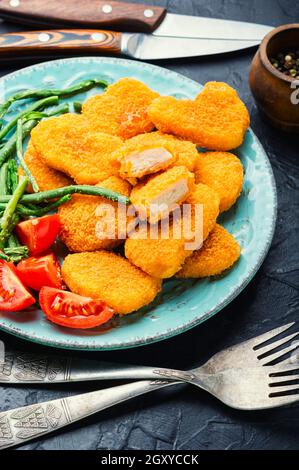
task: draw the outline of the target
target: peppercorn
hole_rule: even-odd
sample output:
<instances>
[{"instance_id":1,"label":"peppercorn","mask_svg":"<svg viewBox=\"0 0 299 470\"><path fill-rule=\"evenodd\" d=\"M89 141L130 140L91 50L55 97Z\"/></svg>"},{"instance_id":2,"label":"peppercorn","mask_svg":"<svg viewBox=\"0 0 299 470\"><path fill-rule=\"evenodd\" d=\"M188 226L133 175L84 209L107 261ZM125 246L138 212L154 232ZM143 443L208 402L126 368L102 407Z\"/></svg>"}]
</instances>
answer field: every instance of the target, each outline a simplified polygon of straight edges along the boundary
<instances>
[{"instance_id":1,"label":"peppercorn","mask_svg":"<svg viewBox=\"0 0 299 470\"><path fill-rule=\"evenodd\" d=\"M270 57L270 61L274 68L280 72L292 78L298 78L299 74L299 50L292 50L284 53L282 52L278 53L277 56Z\"/></svg>"}]
</instances>

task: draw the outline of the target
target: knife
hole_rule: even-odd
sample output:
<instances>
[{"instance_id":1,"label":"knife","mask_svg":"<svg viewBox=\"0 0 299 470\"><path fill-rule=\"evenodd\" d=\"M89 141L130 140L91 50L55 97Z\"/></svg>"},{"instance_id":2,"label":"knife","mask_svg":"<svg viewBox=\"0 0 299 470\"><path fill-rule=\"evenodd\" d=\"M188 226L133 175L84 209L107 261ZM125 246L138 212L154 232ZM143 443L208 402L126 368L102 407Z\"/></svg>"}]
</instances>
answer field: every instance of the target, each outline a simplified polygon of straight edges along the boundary
<instances>
[{"instance_id":1,"label":"knife","mask_svg":"<svg viewBox=\"0 0 299 470\"><path fill-rule=\"evenodd\" d=\"M209 55L230 52L258 45L264 36L274 28L268 26L236 21L173 14L167 13L165 9L137 4L92 0L85 0L83 7L73 0L40 2L40 0L0 0L0 16L18 21L33 24L58 24L77 25L81 27L97 27L130 31L134 30L139 32L126 32L122 33L102 30L65 29L11 33L0 35L0 58L9 58L46 56L91 53L122 55L142 60L151 60Z\"/></svg>"}]
</instances>

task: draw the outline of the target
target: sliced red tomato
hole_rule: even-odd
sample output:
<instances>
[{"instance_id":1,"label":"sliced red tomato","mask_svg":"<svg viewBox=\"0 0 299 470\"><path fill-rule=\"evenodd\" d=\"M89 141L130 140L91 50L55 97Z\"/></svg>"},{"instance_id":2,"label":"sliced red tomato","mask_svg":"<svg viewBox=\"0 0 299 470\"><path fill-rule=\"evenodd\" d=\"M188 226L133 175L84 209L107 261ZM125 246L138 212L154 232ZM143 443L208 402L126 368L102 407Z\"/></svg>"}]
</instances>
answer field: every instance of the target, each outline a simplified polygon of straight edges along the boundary
<instances>
[{"instance_id":1,"label":"sliced red tomato","mask_svg":"<svg viewBox=\"0 0 299 470\"><path fill-rule=\"evenodd\" d=\"M60 289L63 289L63 284L60 267L57 257L52 253L47 254L47 255L39 257L30 257L19 262L17 266L18 275L25 285L35 290L39 291L44 286L52 287Z\"/></svg>"},{"instance_id":2,"label":"sliced red tomato","mask_svg":"<svg viewBox=\"0 0 299 470\"><path fill-rule=\"evenodd\" d=\"M71 328L87 329L95 327L107 322L115 313L114 309L110 307L103 301L82 296L70 292L48 287L43 287L40 292L39 299L40 305L47 318L54 323L63 326Z\"/></svg>"},{"instance_id":3,"label":"sliced red tomato","mask_svg":"<svg viewBox=\"0 0 299 470\"><path fill-rule=\"evenodd\" d=\"M23 284L16 274L15 268L5 261L0 258L0 310L7 311L17 311L22 310L34 304L35 303L35 299Z\"/></svg>"},{"instance_id":4,"label":"sliced red tomato","mask_svg":"<svg viewBox=\"0 0 299 470\"><path fill-rule=\"evenodd\" d=\"M34 256L42 253L49 249L56 239L60 229L60 222L58 214L55 214L42 217L30 219L19 223L16 227L17 234L21 242L28 247L30 255Z\"/></svg>"}]
</instances>

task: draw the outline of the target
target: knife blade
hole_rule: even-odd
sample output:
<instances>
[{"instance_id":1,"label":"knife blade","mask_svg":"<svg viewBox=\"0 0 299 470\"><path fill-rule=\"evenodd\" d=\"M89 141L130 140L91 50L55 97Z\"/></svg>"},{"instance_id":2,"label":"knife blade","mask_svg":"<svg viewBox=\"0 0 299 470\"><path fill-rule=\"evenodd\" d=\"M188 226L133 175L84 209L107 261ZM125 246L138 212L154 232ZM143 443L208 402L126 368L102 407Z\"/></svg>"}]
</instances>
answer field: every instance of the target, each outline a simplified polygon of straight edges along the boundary
<instances>
[{"instance_id":1,"label":"knife blade","mask_svg":"<svg viewBox=\"0 0 299 470\"><path fill-rule=\"evenodd\" d=\"M140 33L135 34L123 33L121 36L121 50L122 54L139 60L156 60L204 56L231 52L256 46L259 44L259 41L251 41L245 40L243 41L231 40L197 39L148 35Z\"/></svg>"},{"instance_id":2,"label":"knife blade","mask_svg":"<svg viewBox=\"0 0 299 470\"><path fill-rule=\"evenodd\" d=\"M65 56L72 54L80 55L87 54L102 54L123 55L140 60L154 60L185 57L200 56L230 52L258 45L258 40L212 39L201 39L170 37L139 33L123 33L101 30L76 30L67 29L63 30L49 30L18 32L0 35L0 59L17 59L42 57Z\"/></svg>"},{"instance_id":3,"label":"knife blade","mask_svg":"<svg viewBox=\"0 0 299 470\"><path fill-rule=\"evenodd\" d=\"M207 39L260 41L272 28L268 26L236 21L182 15L167 13L166 9L160 7L111 1L89 0L82 2L75 0L52 0L47 2L38 0L0 0L0 16L16 21L35 25L59 26L61 25L87 27L120 31L130 31L152 33L157 36Z\"/></svg>"},{"instance_id":4,"label":"knife blade","mask_svg":"<svg viewBox=\"0 0 299 470\"><path fill-rule=\"evenodd\" d=\"M169 37L176 36L176 37L189 38L228 40L261 41L265 35L269 33L274 28L270 26L240 21L228 20L175 14L167 13L163 21L152 34L159 36Z\"/></svg>"}]
</instances>

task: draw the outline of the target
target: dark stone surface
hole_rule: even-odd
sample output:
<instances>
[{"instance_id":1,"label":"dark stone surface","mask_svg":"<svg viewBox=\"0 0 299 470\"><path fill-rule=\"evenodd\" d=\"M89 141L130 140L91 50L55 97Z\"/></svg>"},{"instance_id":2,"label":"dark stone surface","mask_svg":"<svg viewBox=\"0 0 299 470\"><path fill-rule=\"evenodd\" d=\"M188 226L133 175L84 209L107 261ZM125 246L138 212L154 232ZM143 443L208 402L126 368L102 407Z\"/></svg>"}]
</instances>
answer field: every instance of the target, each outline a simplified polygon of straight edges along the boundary
<instances>
[{"instance_id":1,"label":"dark stone surface","mask_svg":"<svg viewBox=\"0 0 299 470\"><path fill-rule=\"evenodd\" d=\"M278 191L278 222L272 246L264 264L254 279L241 295L218 315L193 330L172 339L146 347L128 351L92 354L93 357L120 362L187 368L204 360L212 353L225 347L287 322L297 319L299 311L299 256L298 243L299 197L299 166L298 137L284 134L273 129L261 119L251 96L247 81L249 68L254 52L246 51L229 56L165 62L160 65L181 73L202 83L211 80L225 81L237 88L250 110L253 129L261 140L269 156L274 170ZM198 389L183 386L170 389L137 399L92 417L77 425L62 431L55 436L21 447L25 449L195 449L299 449L299 406L271 411L249 413L239 412L228 408ZM160 0L150 2L165 6L172 12L249 21L275 25L296 22L299 18L299 3L292 0L184 0ZM81 384L44 387L0 387L0 406L2 410L90 390L91 386ZM32 351L45 349L1 333L0 338L9 344ZM23 28L15 25L1 24L0 32ZM24 65L18 63L8 69L1 66L1 76ZM92 357L87 353L77 353L73 356Z\"/></svg>"}]
</instances>

